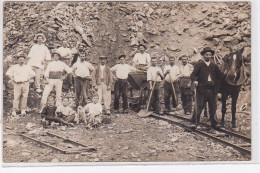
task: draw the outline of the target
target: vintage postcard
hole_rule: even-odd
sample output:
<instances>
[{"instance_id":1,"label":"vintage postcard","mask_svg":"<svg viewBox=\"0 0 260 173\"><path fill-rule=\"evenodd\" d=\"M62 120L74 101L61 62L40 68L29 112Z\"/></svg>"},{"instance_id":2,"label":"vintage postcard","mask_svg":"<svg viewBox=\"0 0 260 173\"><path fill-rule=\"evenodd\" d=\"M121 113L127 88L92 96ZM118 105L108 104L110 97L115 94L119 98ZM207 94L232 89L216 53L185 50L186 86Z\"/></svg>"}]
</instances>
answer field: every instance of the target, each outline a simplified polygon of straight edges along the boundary
<instances>
[{"instance_id":1,"label":"vintage postcard","mask_svg":"<svg viewBox=\"0 0 260 173\"><path fill-rule=\"evenodd\" d=\"M251 3L246 1L234 2L191 2L161 1L137 2L125 1L121 2L55 1L3 1L3 56L3 149L3 165L43 163L55 164L64 163L94 164L99 163L162 163L187 162L191 163L239 161L249 162L252 158L251 133L251 24Z\"/></svg>"}]
</instances>

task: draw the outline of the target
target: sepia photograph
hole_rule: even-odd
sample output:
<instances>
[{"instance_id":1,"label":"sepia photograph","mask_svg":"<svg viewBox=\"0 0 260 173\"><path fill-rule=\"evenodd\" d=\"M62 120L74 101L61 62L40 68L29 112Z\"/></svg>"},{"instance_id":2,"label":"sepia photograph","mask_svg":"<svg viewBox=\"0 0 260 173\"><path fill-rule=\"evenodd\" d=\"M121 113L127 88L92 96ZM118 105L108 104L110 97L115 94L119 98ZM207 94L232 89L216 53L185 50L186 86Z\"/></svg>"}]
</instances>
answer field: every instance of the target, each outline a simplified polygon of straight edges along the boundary
<instances>
[{"instance_id":1,"label":"sepia photograph","mask_svg":"<svg viewBox=\"0 0 260 173\"><path fill-rule=\"evenodd\" d=\"M3 90L2 121L2 157L3 165L40 163L80 163L84 164L111 163L154 163L239 162L250 162L252 158L251 73L251 1L214 1L96 1L2 1L3 20L2 37L2 86Z\"/></svg>"}]
</instances>

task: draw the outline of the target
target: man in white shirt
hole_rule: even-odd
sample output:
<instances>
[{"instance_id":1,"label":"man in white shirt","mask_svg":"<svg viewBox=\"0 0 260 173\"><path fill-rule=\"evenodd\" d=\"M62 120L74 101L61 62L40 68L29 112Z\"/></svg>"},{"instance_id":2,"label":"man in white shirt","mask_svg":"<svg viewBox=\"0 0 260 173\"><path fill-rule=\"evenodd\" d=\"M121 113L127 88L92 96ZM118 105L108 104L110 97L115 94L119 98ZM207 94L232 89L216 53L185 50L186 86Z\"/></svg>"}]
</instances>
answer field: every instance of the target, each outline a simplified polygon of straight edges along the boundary
<instances>
[{"instance_id":1,"label":"man in white shirt","mask_svg":"<svg viewBox=\"0 0 260 173\"><path fill-rule=\"evenodd\" d=\"M152 65L152 66L149 67L147 71L147 80L149 84L150 93L152 88L152 87L155 81L155 86L153 92L152 98L151 100L151 104L149 104L153 107L154 111L160 114L163 114L163 112L161 111L159 99L160 92L160 83L164 77L162 70L160 67L156 66L157 64L157 58L155 57L153 57L151 61Z\"/></svg>"},{"instance_id":2,"label":"man in white shirt","mask_svg":"<svg viewBox=\"0 0 260 173\"><path fill-rule=\"evenodd\" d=\"M37 34L36 34L34 39L38 42L32 46L28 55L29 58L28 65L30 65L35 73L36 73L35 80L35 86L36 90L38 93L42 92L40 84L40 78L43 71L49 61L51 61L51 57L50 52L47 47L44 43L46 41L46 37L41 33Z\"/></svg>"},{"instance_id":3,"label":"man in white shirt","mask_svg":"<svg viewBox=\"0 0 260 173\"><path fill-rule=\"evenodd\" d=\"M165 65L164 70L165 81L164 86L164 95L165 107L165 111L167 114L170 110L170 97L172 97L173 110L174 109L176 109L178 102L178 98L177 93L175 89L176 83L180 75L180 70L178 66L176 65L175 64L175 59L174 57L170 57L169 60L170 64L169 65Z\"/></svg>"},{"instance_id":4,"label":"man in white shirt","mask_svg":"<svg viewBox=\"0 0 260 173\"><path fill-rule=\"evenodd\" d=\"M26 115L26 113L25 111L27 107L27 101L29 90L29 82L31 78L35 77L35 73L31 68L31 67L25 64L25 58L28 56L21 54L17 56L18 62L19 63L9 68L6 74L10 78L14 85L14 91L13 110L12 115L15 116L16 116L16 112L20 110L22 115ZM20 104L20 109L19 107Z\"/></svg>"},{"instance_id":5,"label":"man in white shirt","mask_svg":"<svg viewBox=\"0 0 260 173\"><path fill-rule=\"evenodd\" d=\"M137 69L127 64L126 63L126 55L121 55L117 58L120 60L120 64L118 64L112 67L110 71L115 72L115 75L117 79L115 82L114 89L115 100L114 101L114 109L115 113L119 113L118 108L119 110L119 104L120 96L122 93L123 105L123 112L127 114L129 112L128 107L128 102L127 98L128 90L128 81L127 83L128 74L136 70Z\"/></svg>"},{"instance_id":6,"label":"man in white shirt","mask_svg":"<svg viewBox=\"0 0 260 173\"><path fill-rule=\"evenodd\" d=\"M76 95L76 106L77 108L80 104L80 97L82 94L83 98L83 105L86 105L87 103L88 95L87 97L88 90L88 86L89 88L91 77L89 72L94 70L94 68L86 59L86 55L85 53L81 53L80 56L80 60L73 64L72 69L73 74L74 78L75 91Z\"/></svg>"},{"instance_id":7,"label":"man in white shirt","mask_svg":"<svg viewBox=\"0 0 260 173\"><path fill-rule=\"evenodd\" d=\"M189 64L188 62L188 58L189 57L185 56L180 57L182 63L180 66L180 80L179 78L180 88L182 104L184 111L184 112L186 115L190 115L192 108L192 98L191 81L190 76L193 70L193 65Z\"/></svg>"},{"instance_id":8,"label":"man in white shirt","mask_svg":"<svg viewBox=\"0 0 260 173\"><path fill-rule=\"evenodd\" d=\"M139 70L141 70L146 71L149 67L151 62L151 58L149 54L144 51L147 49L145 45L141 44L140 43L139 48L140 53L136 53L133 59L133 66Z\"/></svg>"},{"instance_id":9,"label":"man in white shirt","mask_svg":"<svg viewBox=\"0 0 260 173\"><path fill-rule=\"evenodd\" d=\"M45 87L43 92L42 101L41 99L42 108L46 105L47 99L50 93L53 89L53 87L55 87L56 93L56 104L57 106L63 103L61 101L62 88L63 80L66 78L67 74L73 73L70 67L68 66L63 62L59 61L60 55L56 50L53 50L52 54L53 58L53 61L49 63L47 67L44 75L46 80L47 85ZM63 75L64 72L66 72L66 75Z\"/></svg>"}]
</instances>

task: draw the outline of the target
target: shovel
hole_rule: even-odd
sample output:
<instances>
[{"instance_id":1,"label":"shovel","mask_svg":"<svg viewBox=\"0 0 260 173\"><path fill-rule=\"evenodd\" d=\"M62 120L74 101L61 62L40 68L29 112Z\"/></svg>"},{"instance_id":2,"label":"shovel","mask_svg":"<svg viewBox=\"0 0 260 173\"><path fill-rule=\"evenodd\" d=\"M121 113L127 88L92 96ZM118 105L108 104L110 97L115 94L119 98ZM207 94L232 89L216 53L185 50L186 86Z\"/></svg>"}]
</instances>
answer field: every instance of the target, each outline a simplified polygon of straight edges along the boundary
<instances>
[{"instance_id":1,"label":"shovel","mask_svg":"<svg viewBox=\"0 0 260 173\"><path fill-rule=\"evenodd\" d=\"M142 118L147 117L152 114L151 110L149 113L149 108L151 99L153 92L156 82L157 81L155 81L152 87L152 89L149 97L148 102L146 109L147 110L140 110L137 114L137 116L142 117ZM157 80L157 75L156 78Z\"/></svg>"},{"instance_id":2,"label":"shovel","mask_svg":"<svg viewBox=\"0 0 260 173\"><path fill-rule=\"evenodd\" d=\"M194 108L195 122L197 128L198 123L198 119L197 112L198 114L197 107L197 86L194 85L194 96L195 94L194 102L195 100Z\"/></svg>"}]
</instances>

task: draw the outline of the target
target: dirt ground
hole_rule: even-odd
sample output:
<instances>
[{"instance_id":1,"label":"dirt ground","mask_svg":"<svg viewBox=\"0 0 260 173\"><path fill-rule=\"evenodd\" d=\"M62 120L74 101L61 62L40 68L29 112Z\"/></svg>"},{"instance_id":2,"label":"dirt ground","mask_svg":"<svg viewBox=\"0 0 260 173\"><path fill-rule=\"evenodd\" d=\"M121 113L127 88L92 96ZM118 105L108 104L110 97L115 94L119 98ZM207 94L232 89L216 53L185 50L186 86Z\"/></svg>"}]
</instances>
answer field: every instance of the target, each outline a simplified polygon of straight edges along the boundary
<instances>
[{"instance_id":1,"label":"dirt ground","mask_svg":"<svg viewBox=\"0 0 260 173\"><path fill-rule=\"evenodd\" d=\"M12 104L11 99L7 99L9 96L4 94L4 101L3 132L3 159L4 163L25 162L161 162L184 161L243 161L250 160L250 158L231 148L215 142L206 138L192 134L177 126L169 124L160 120L156 120L152 118L139 118L134 111L128 115L122 114L113 114L109 117L112 123L102 125L98 128L92 130L86 129L82 123L73 127L59 126L55 129L47 128L43 128L40 122L41 118L37 112L38 108L32 109L32 112L23 117L16 119L10 118ZM95 152L84 152L76 154L64 154L20 136L18 135L22 132L26 134L33 135L40 138L47 132L52 132L69 138L95 148ZM250 115L246 116L242 114L237 114L238 124L238 130L245 135L250 136ZM29 105L38 105L40 97L31 93L30 98ZM226 127L230 128L230 112L226 118L227 120ZM220 107L218 107L218 115L220 115ZM207 121L207 118L203 118L203 121ZM62 145L56 143L57 146ZM242 92L241 97L244 97Z\"/></svg>"}]
</instances>

